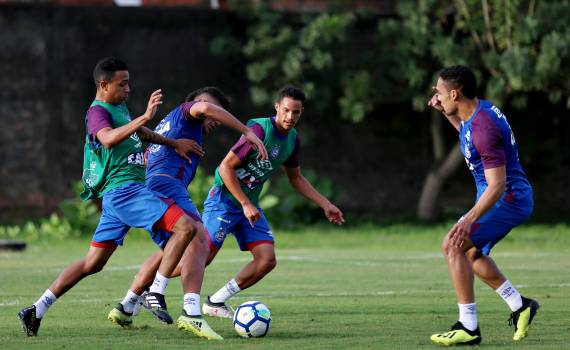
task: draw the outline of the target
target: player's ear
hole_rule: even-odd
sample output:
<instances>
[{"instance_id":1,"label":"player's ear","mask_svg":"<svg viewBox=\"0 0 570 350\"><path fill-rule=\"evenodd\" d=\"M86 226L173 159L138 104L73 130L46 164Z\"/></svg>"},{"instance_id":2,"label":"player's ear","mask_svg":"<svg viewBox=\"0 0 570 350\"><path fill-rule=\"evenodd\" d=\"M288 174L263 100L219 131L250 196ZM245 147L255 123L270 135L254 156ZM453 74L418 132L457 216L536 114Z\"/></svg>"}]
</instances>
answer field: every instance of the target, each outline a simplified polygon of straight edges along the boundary
<instances>
[{"instance_id":1,"label":"player's ear","mask_svg":"<svg viewBox=\"0 0 570 350\"><path fill-rule=\"evenodd\" d=\"M450 91L450 96L453 101L455 101L459 98L459 94L458 90L454 89L453 89L451 90Z\"/></svg>"},{"instance_id":2,"label":"player's ear","mask_svg":"<svg viewBox=\"0 0 570 350\"><path fill-rule=\"evenodd\" d=\"M274 105L274 109L275 107L276 113L279 109L279 102L275 102Z\"/></svg>"}]
</instances>

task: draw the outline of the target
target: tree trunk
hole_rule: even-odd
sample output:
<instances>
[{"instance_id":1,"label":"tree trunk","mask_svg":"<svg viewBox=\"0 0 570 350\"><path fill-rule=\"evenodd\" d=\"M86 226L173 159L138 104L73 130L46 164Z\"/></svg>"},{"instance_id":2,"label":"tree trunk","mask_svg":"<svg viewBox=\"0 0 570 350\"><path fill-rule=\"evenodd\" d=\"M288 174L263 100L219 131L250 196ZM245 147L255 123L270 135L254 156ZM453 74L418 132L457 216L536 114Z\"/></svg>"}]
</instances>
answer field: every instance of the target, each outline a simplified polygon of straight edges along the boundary
<instances>
[{"instance_id":1,"label":"tree trunk","mask_svg":"<svg viewBox=\"0 0 570 350\"><path fill-rule=\"evenodd\" d=\"M441 123L442 117L436 113L433 113L431 121L431 130L435 162L437 165L431 169L426 178L423 186L417 208L417 217L423 220L432 220L439 214L437 203L443 185L450 175L454 173L461 163L463 158L459 149L459 144L457 143L447 152L447 156L443 159L443 150L444 146Z\"/></svg>"}]
</instances>

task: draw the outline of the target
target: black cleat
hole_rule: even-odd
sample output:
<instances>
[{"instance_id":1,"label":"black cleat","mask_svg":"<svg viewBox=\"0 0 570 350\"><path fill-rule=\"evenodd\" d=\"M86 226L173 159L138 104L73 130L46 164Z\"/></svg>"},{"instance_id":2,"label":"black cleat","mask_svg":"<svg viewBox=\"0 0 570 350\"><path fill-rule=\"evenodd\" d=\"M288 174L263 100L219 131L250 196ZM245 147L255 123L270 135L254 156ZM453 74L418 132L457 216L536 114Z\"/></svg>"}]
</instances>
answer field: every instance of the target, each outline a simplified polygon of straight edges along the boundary
<instances>
[{"instance_id":1,"label":"black cleat","mask_svg":"<svg viewBox=\"0 0 570 350\"><path fill-rule=\"evenodd\" d=\"M515 332L512 340L518 341L523 339L527 336L529 327L540 306L536 300L526 298L521 296L523 304L519 310L512 312L510 317L508 321L510 326L514 326Z\"/></svg>"},{"instance_id":2,"label":"black cleat","mask_svg":"<svg viewBox=\"0 0 570 350\"><path fill-rule=\"evenodd\" d=\"M440 334L433 334L430 339L436 344L444 346L463 345L478 345L482 339L479 327L473 331L470 330L464 327L462 323L458 321L452 326L451 330Z\"/></svg>"},{"instance_id":3,"label":"black cleat","mask_svg":"<svg viewBox=\"0 0 570 350\"><path fill-rule=\"evenodd\" d=\"M164 295L159 293L149 292L146 296L143 301L143 307L149 311L159 320L168 324L174 323L172 318L168 313Z\"/></svg>"},{"instance_id":4,"label":"black cleat","mask_svg":"<svg viewBox=\"0 0 570 350\"><path fill-rule=\"evenodd\" d=\"M41 321L41 318L36 318L36 305L31 306L23 309L18 313L18 318L20 319L23 331L29 336L37 336Z\"/></svg>"}]
</instances>

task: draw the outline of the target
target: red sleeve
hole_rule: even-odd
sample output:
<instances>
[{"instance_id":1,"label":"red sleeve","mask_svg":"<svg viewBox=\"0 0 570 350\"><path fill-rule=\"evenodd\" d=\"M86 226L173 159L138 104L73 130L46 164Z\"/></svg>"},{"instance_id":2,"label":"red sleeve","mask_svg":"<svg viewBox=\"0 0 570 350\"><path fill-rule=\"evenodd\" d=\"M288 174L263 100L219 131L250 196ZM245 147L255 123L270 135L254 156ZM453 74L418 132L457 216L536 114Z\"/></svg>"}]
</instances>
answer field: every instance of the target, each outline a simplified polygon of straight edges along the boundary
<instances>
[{"instance_id":1,"label":"red sleeve","mask_svg":"<svg viewBox=\"0 0 570 350\"><path fill-rule=\"evenodd\" d=\"M300 146L301 142L299 134L297 134L295 141L295 145L292 153L291 154L283 164L285 167L294 168L299 167L300 165Z\"/></svg>"},{"instance_id":2,"label":"red sleeve","mask_svg":"<svg viewBox=\"0 0 570 350\"><path fill-rule=\"evenodd\" d=\"M95 140L98 131L104 128L112 127L111 121L112 116L104 107L96 105L90 108L87 112L87 124L88 134Z\"/></svg>"},{"instance_id":3,"label":"red sleeve","mask_svg":"<svg viewBox=\"0 0 570 350\"><path fill-rule=\"evenodd\" d=\"M482 114L477 119L472 122L472 132L473 144L479 153L480 154L484 169L496 168L504 165L507 163L506 156L503 146L502 137L501 133L497 125L493 122L489 116Z\"/></svg>"},{"instance_id":4,"label":"red sleeve","mask_svg":"<svg viewBox=\"0 0 570 350\"><path fill-rule=\"evenodd\" d=\"M246 159L250 152L256 152L251 145L243 135L238 141L231 149L232 152L237 155L238 158L242 161ZM250 128L255 134L259 139L263 140L265 135L263 128L259 124L255 123Z\"/></svg>"},{"instance_id":5,"label":"red sleeve","mask_svg":"<svg viewBox=\"0 0 570 350\"><path fill-rule=\"evenodd\" d=\"M196 102L197 101L192 101L188 102L185 102L181 104L182 114L183 112L184 117L188 119L193 118L195 118L191 115L190 111L192 107Z\"/></svg>"}]
</instances>

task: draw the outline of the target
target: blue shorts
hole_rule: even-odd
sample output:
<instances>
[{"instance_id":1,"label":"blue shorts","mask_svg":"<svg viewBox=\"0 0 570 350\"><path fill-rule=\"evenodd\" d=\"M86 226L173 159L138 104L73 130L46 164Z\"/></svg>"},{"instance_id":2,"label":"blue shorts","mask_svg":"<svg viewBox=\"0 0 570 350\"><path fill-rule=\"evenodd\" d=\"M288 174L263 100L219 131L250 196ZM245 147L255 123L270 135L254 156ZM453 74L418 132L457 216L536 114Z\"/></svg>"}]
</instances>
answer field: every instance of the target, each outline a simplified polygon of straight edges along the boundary
<instances>
[{"instance_id":1,"label":"blue shorts","mask_svg":"<svg viewBox=\"0 0 570 350\"><path fill-rule=\"evenodd\" d=\"M159 193L174 201L185 213L187 215L197 222L202 222L199 212L189 196L188 189L183 185L181 181L168 176L156 175L146 179L146 185L151 191ZM165 246L170 236L169 233L159 230L154 230L151 234L154 241L162 248Z\"/></svg>"},{"instance_id":2,"label":"blue shorts","mask_svg":"<svg viewBox=\"0 0 570 350\"><path fill-rule=\"evenodd\" d=\"M527 190L510 192L502 197L489 211L473 224L470 239L474 244L483 254L488 255L495 244L505 237L513 228L525 222L530 217L534 205L532 188Z\"/></svg>"},{"instance_id":3,"label":"blue shorts","mask_svg":"<svg viewBox=\"0 0 570 350\"><path fill-rule=\"evenodd\" d=\"M153 226L166 212L170 204L167 198L151 191L143 183L131 183L112 190L103 195L102 208L102 212L99 223L92 238L92 245L97 246L104 246L108 242L113 242L118 245L122 245L125 237L128 231L131 227L142 228L152 233ZM163 241L167 241L170 236L169 232L166 237L153 237L153 240L158 244Z\"/></svg>"},{"instance_id":4,"label":"blue shorts","mask_svg":"<svg viewBox=\"0 0 570 350\"><path fill-rule=\"evenodd\" d=\"M226 237L230 233L234 235L242 251L247 251L260 244L274 244L274 238L268 223L261 209L258 208L261 216L260 220L256 221L253 228L247 219L244 215L242 208L237 206L233 201L223 194L220 187L213 187L210 191L208 197L204 203L204 207L203 218L205 227L210 238L210 244L217 249L221 248Z\"/></svg>"}]
</instances>

